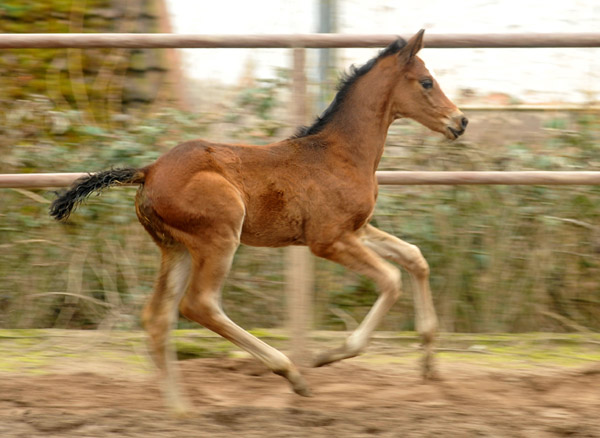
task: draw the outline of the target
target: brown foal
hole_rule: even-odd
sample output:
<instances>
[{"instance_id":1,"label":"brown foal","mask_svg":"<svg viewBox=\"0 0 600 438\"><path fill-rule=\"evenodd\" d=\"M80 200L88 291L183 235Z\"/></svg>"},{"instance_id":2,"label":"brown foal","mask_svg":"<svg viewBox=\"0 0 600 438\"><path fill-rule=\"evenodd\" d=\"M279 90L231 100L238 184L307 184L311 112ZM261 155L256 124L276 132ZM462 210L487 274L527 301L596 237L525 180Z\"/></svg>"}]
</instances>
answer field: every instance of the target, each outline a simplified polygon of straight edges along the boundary
<instances>
[{"instance_id":1,"label":"brown foal","mask_svg":"<svg viewBox=\"0 0 600 438\"><path fill-rule=\"evenodd\" d=\"M299 371L287 356L253 336L230 320L221 308L221 289L239 244L270 247L306 244L315 255L335 262L373 279L380 289L380 295L366 317L341 347L318 355L313 365L319 366L357 355L364 350L375 329L401 293L400 271L384 259L391 260L406 269L415 279L416 325L424 346L423 374L428 378L433 374L432 351L437 322L429 285L429 267L418 248L369 225L378 193L375 172L382 155L389 125L396 119L407 116L452 140L463 134L468 120L444 94L417 54L423 45L423 29L407 42L399 39L362 67L353 70L343 82L332 104L312 126L300 129L296 136L265 146L220 144L199 140L180 144L146 167L139 169L115 169L94 174L79 180L52 204L51 213L56 219L65 219L74 207L93 191L119 184L140 184L135 203L137 215L162 252L160 271L154 292L143 312L144 325L149 334L152 355L161 374L168 406L176 411L185 411L187 406L176 382L175 357L168 338L179 312L243 348L263 362L275 373L286 377L297 394L308 396L310 391Z\"/></svg>"}]
</instances>

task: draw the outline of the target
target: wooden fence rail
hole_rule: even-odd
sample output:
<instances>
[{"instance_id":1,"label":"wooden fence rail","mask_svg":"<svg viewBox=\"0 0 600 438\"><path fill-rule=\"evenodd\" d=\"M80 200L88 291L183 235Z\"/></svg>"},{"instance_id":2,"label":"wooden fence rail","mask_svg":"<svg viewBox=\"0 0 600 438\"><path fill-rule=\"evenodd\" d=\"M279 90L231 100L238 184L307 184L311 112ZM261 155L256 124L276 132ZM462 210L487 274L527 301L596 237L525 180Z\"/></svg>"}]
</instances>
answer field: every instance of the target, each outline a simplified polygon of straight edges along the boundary
<instances>
[{"instance_id":1,"label":"wooden fence rail","mask_svg":"<svg viewBox=\"0 0 600 438\"><path fill-rule=\"evenodd\" d=\"M378 171L377 175L379 184L384 185L600 185L600 172L588 171L452 171L443 172L425 171Z\"/></svg>"},{"instance_id":2,"label":"wooden fence rail","mask_svg":"<svg viewBox=\"0 0 600 438\"><path fill-rule=\"evenodd\" d=\"M377 176L379 184L384 185L600 185L600 171L449 171L445 172L425 171L378 171ZM78 178L87 175L87 173L34 173L30 174L0 174L0 188L46 188L67 187Z\"/></svg>"},{"instance_id":3,"label":"wooden fence rail","mask_svg":"<svg viewBox=\"0 0 600 438\"><path fill-rule=\"evenodd\" d=\"M185 34L74 34L0 34L0 48L186 48L318 48L383 47L396 39L398 35L372 34L307 34L251 35L207 35ZM525 48L600 47L600 33L524 33L502 34L443 34L425 33L425 47L434 48ZM413 35L401 35L407 39Z\"/></svg>"}]
</instances>

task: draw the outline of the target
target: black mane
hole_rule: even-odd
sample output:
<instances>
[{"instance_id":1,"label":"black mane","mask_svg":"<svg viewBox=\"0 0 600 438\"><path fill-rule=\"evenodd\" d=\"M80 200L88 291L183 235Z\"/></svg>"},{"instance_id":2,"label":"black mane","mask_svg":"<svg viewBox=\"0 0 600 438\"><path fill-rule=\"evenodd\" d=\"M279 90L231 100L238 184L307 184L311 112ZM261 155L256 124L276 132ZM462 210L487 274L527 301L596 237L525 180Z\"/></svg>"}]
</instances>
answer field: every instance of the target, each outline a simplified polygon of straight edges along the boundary
<instances>
[{"instance_id":1,"label":"black mane","mask_svg":"<svg viewBox=\"0 0 600 438\"><path fill-rule=\"evenodd\" d=\"M343 75L337 87L337 92L332 102L322 114L316 118L312 125L308 126L302 126L298 128L293 138L299 138L319 133L330 121L339 109L344 101L354 83L361 77L368 73L379 59L398 53L406 44L406 40L399 38L384 49L376 56L363 65L359 67L352 65L349 72Z\"/></svg>"}]
</instances>

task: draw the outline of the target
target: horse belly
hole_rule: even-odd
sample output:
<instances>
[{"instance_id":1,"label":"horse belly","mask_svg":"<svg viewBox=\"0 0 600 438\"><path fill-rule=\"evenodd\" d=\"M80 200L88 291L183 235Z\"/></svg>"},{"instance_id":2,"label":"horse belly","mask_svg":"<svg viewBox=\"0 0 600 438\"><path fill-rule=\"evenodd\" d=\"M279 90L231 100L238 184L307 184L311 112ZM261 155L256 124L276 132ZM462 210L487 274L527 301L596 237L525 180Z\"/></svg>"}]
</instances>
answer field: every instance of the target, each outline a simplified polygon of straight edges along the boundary
<instances>
[{"instance_id":1,"label":"horse belly","mask_svg":"<svg viewBox=\"0 0 600 438\"><path fill-rule=\"evenodd\" d=\"M304 235L301 217L288 214L283 215L272 212L266 212L263 214L252 214L252 212L248 212L242 228L242 232L240 237L241 243L252 246L271 247L279 247L292 245L305 244Z\"/></svg>"}]
</instances>

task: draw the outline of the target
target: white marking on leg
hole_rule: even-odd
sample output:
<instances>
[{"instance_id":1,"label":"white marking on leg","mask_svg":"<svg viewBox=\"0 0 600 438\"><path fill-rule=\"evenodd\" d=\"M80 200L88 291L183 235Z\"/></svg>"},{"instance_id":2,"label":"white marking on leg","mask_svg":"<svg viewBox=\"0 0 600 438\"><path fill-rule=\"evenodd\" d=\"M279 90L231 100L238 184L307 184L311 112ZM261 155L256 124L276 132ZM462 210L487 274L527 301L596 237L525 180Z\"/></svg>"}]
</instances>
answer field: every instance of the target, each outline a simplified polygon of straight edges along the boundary
<instances>
[{"instance_id":1,"label":"white marking on leg","mask_svg":"<svg viewBox=\"0 0 600 438\"><path fill-rule=\"evenodd\" d=\"M375 280L381 292L379 297L358 327L346 340L342 347L319 355L315 361L315 366L319 366L339 360L355 356L362 352L366 347L373 333L399 296L401 289L401 275L399 270L386 262L356 239L350 238L348 240L338 242L332 246L334 252L330 253L322 252L328 258L341 264L359 273L366 275Z\"/></svg>"},{"instance_id":2,"label":"white marking on leg","mask_svg":"<svg viewBox=\"0 0 600 438\"><path fill-rule=\"evenodd\" d=\"M373 333L379 325L384 317L400 295L401 275L398 269L386 263L381 263L387 272L385 281L380 282L381 293L376 301L357 329L350 335L346 342L348 348L355 350L357 355L365 349Z\"/></svg>"},{"instance_id":3,"label":"white marking on leg","mask_svg":"<svg viewBox=\"0 0 600 438\"><path fill-rule=\"evenodd\" d=\"M222 255L220 260L213 256L201 256L202 263L194 264L196 271L192 274L194 283L190 285L189 293L184 297L181 308L184 315L227 339L241 348L247 351L261 361L274 372L287 378L296 393L306 396L310 395L310 391L301 375L290 359L286 355L257 338L236 324L226 315L221 306L221 289L224 279L230 268L237 243L228 255Z\"/></svg>"},{"instance_id":4,"label":"white marking on leg","mask_svg":"<svg viewBox=\"0 0 600 438\"><path fill-rule=\"evenodd\" d=\"M434 337L437 331L438 322L431 294L429 282L429 267L418 247L403 241L376 228L368 225L363 236L364 243L380 255L401 265L410 273L413 280L413 290L417 330L421 336L425 351L423 365L423 372L426 377L433 375L433 345Z\"/></svg>"},{"instance_id":5,"label":"white marking on leg","mask_svg":"<svg viewBox=\"0 0 600 438\"><path fill-rule=\"evenodd\" d=\"M177 366L177 358L176 351L171 338L171 330L176 329L179 315L179 304L189 284L191 261L190 255L187 251L183 251L177 254L177 259L174 263L168 275L167 282L169 290L169 302L167 305L171 306L169 318L168 332L165 338L163 347L165 359L164 366L164 377L162 383L163 389L167 403L172 410L179 414L185 413L189 408L189 404L181 392L179 370Z\"/></svg>"}]
</instances>

